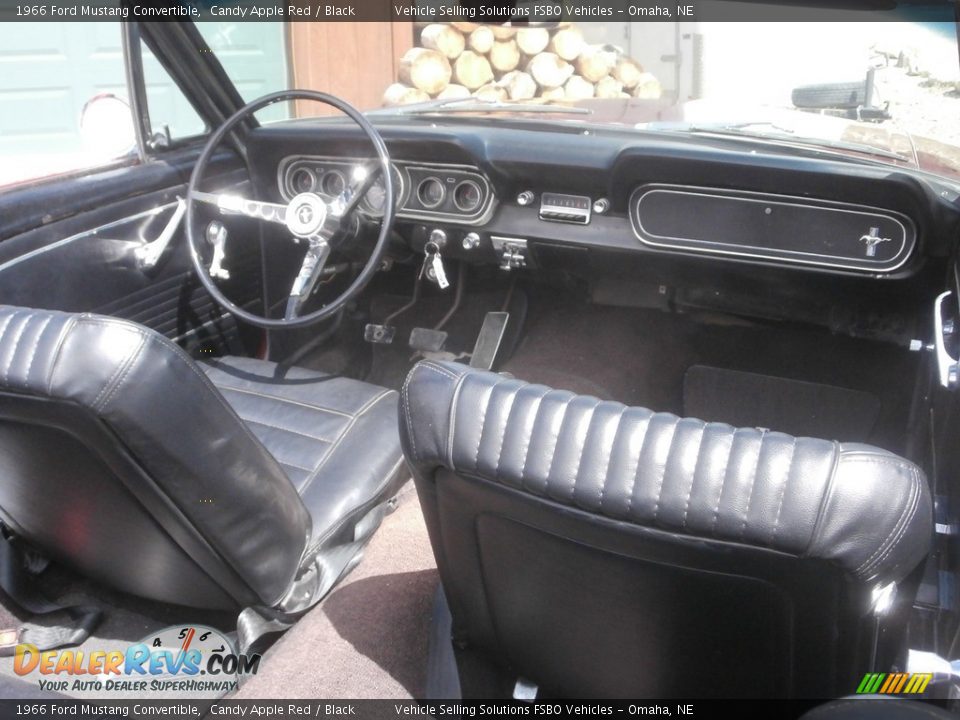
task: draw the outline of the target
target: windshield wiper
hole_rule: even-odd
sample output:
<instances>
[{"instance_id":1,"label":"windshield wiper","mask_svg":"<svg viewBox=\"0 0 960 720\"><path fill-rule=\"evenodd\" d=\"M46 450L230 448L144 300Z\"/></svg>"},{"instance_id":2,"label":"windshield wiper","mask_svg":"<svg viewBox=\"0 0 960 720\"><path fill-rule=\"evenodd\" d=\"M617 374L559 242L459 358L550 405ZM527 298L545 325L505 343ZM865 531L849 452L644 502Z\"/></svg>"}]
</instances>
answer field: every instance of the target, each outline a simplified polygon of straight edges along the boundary
<instances>
[{"instance_id":1,"label":"windshield wiper","mask_svg":"<svg viewBox=\"0 0 960 720\"><path fill-rule=\"evenodd\" d=\"M665 123L652 122L638 125L638 129L738 137L753 139L776 143L788 144L808 147L815 146L836 150L844 150L889 159L916 164L913 157L900 153L860 143L799 135L794 131L767 121L756 121L729 124ZM749 130L758 127L769 127L773 133Z\"/></svg>"},{"instance_id":2,"label":"windshield wiper","mask_svg":"<svg viewBox=\"0 0 960 720\"><path fill-rule=\"evenodd\" d=\"M450 98L419 103L389 109L373 111L377 114L421 115L451 113L485 113L489 112L546 113L578 114L587 115L592 114L592 110L583 107L560 105L552 105L544 103L526 103L491 100L486 100L474 97Z\"/></svg>"}]
</instances>

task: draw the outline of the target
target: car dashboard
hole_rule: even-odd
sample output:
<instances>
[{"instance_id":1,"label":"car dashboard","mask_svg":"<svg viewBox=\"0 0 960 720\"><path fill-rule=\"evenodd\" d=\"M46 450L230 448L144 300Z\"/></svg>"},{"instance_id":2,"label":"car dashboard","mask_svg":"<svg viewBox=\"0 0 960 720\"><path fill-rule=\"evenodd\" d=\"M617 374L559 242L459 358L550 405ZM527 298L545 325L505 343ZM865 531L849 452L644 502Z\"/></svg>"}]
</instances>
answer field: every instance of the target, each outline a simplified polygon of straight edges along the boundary
<instances>
[{"instance_id":1,"label":"car dashboard","mask_svg":"<svg viewBox=\"0 0 960 720\"><path fill-rule=\"evenodd\" d=\"M915 330L908 318L942 289L960 218L958 188L943 180L904 169L824 151L720 139L563 124L377 116L375 123L389 147L396 196L395 252L421 254L429 237L443 239L443 257L548 277L557 273L585 279L595 299L622 305L665 305L726 311L764 318L814 322L844 333L904 341ZM355 167L371 162L372 150L358 130L342 122L300 120L261 128L251 134L251 162L260 191L284 202L300 191L335 197ZM382 179L365 196L360 211L373 220L383 208Z\"/></svg>"}]
</instances>

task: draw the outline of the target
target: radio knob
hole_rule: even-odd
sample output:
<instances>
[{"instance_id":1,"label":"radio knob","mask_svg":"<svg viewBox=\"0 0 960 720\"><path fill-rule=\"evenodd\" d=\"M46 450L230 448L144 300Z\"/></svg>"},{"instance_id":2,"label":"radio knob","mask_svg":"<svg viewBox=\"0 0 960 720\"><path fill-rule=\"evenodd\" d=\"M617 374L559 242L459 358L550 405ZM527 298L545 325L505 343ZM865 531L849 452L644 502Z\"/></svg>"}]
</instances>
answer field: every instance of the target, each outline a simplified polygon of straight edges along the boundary
<instances>
[{"instance_id":1,"label":"radio knob","mask_svg":"<svg viewBox=\"0 0 960 720\"><path fill-rule=\"evenodd\" d=\"M474 232L470 232L463 237L462 242L462 247L466 250L472 250L478 247L481 239L478 233Z\"/></svg>"},{"instance_id":2,"label":"radio knob","mask_svg":"<svg viewBox=\"0 0 960 720\"><path fill-rule=\"evenodd\" d=\"M528 206L532 204L535 198L535 194L531 190L527 190L518 194L516 201L518 205L523 206Z\"/></svg>"},{"instance_id":3,"label":"radio knob","mask_svg":"<svg viewBox=\"0 0 960 720\"><path fill-rule=\"evenodd\" d=\"M593 202L592 208L594 213L598 214L602 214L608 211L610 207L610 201L605 198L600 198Z\"/></svg>"}]
</instances>

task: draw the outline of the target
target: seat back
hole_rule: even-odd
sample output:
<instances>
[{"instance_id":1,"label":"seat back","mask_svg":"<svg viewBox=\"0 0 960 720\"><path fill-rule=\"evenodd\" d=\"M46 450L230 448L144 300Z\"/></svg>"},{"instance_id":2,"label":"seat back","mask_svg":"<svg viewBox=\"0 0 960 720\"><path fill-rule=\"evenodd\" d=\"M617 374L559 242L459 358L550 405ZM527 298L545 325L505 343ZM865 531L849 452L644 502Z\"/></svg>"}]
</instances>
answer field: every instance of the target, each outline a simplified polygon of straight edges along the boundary
<instances>
[{"instance_id":1,"label":"seat back","mask_svg":"<svg viewBox=\"0 0 960 720\"><path fill-rule=\"evenodd\" d=\"M161 601L201 607L222 608L275 603L285 594L297 572L310 530L309 515L280 465L250 432L202 372L182 350L161 335L133 323L100 316L0 306L0 517L16 534L80 572L122 590Z\"/></svg>"},{"instance_id":2,"label":"seat back","mask_svg":"<svg viewBox=\"0 0 960 720\"><path fill-rule=\"evenodd\" d=\"M872 663L874 590L905 579L927 553L932 534L931 500L924 476L914 465L882 450L681 418L562 392L450 363L421 363L409 374L401 399L401 437L415 479L458 640L486 652L513 673L537 683L546 694L613 697L828 696L851 692Z\"/></svg>"}]
</instances>

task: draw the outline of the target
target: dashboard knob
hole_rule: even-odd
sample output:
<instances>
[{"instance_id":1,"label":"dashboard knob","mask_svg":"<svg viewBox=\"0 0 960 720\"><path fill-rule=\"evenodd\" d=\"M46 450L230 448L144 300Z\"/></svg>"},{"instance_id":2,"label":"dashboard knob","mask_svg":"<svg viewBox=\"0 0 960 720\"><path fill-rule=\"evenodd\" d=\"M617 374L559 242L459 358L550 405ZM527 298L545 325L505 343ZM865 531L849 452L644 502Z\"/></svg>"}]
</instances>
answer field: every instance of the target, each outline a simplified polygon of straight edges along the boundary
<instances>
[{"instance_id":1,"label":"dashboard knob","mask_svg":"<svg viewBox=\"0 0 960 720\"><path fill-rule=\"evenodd\" d=\"M438 249L444 248L447 242L447 233L443 230L439 228L435 228L430 232L429 241L435 243Z\"/></svg>"},{"instance_id":2,"label":"dashboard knob","mask_svg":"<svg viewBox=\"0 0 960 720\"><path fill-rule=\"evenodd\" d=\"M470 232L463 237L462 242L462 247L466 250L472 250L478 247L481 239L478 233L474 232Z\"/></svg>"},{"instance_id":3,"label":"dashboard knob","mask_svg":"<svg viewBox=\"0 0 960 720\"><path fill-rule=\"evenodd\" d=\"M528 206L532 204L535 198L535 194L531 190L527 190L518 194L516 201L518 205L523 206Z\"/></svg>"},{"instance_id":4,"label":"dashboard knob","mask_svg":"<svg viewBox=\"0 0 960 720\"><path fill-rule=\"evenodd\" d=\"M600 198L593 202L592 208L594 213L599 214L603 214L609 210L610 206L610 201L605 198Z\"/></svg>"}]
</instances>

